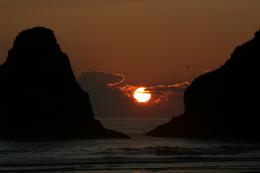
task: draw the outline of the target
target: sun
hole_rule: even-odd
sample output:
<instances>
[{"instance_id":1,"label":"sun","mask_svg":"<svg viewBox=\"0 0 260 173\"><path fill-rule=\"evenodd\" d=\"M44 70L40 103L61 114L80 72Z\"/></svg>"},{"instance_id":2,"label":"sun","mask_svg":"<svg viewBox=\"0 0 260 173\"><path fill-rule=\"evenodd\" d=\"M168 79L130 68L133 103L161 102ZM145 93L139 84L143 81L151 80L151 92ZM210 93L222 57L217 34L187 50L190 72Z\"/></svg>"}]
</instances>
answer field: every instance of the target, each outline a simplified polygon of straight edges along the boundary
<instances>
[{"instance_id":1,"label":"sun","mask_svg":"<svg viewBox=\"0 0 260 173\"><path fill-rule=\"evenodd\" d=\"M136 100L137 101L140 103L144 103L149 101L151 98L151 93L148 91L147 91L145 87L141 87L137 88L134 92L133 96Z\"/></svg>"}]
</instances>

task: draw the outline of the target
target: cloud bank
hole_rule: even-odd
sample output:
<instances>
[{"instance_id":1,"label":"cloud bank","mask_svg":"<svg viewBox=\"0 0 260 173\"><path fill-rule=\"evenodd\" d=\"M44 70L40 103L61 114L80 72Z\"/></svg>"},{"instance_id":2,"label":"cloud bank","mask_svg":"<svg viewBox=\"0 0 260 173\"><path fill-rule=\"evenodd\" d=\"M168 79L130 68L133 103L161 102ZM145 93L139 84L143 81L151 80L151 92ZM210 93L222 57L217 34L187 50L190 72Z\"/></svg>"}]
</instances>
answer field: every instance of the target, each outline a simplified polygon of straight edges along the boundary
<instances>
[{"instance_id":1,"label":"cloud bank","mask_svg":"<svg viewBox=\"0 0 260 173\"><path fill-rule=\"evenodd\" d=\"M115 73L98 71L83 72L78 80L81 85L83 89L89 92L92 105L95 112L98 116L165 116L172 116L173 114L177 114L183 110L183 106L182 97L185 90L189 85L187 81L178 83L165 85L161 84L157 85L144 86L152 95L151 99L147 105L141 105L137 104L132 95L137 88L142 86L140 85L134 85L126 83L124 75Z\"/></svg>"}]
</instances>

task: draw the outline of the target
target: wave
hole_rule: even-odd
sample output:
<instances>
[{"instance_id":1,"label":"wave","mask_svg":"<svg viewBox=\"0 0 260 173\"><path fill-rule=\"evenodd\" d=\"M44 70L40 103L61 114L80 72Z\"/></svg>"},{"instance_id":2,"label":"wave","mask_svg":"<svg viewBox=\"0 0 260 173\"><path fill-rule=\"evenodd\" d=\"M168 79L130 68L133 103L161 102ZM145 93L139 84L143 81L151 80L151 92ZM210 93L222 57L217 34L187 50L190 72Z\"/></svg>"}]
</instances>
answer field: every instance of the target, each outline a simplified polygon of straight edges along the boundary
<instances>
[{"instance_id":1,"label":"wave","mask_svg":"<svg viewBox=\"0 0 260 173\"><path fill-rule=\"evenodd\" d=\"M115 153L119 155L145 155L143 154L162 156L176 156L183 155L187 156L200 155L212 155L216 156L217 155L221 155L226 154L224 155L240 154L245 153L260 152L260 147L258 146L217 146L213 148L189 148L173 146L154 146L150 147L141 147L139 148L135 147L131 147L113 148L105 149L101 151L95 151L90 154L101 154L108 155L115 154Z\"/></svg>"},{"instance_id":2,"label":"wave","mask_svg":"<svg viewBox=\"0 0 260 173\"><path fill-rule=\"evenodd\" d=\"M29 163L28 162L18 163L8 163L0 165L0 172L11 172L42 171L72 171L95 170L128 170L140 168L145 169L170 170L182 167L182 169L203 167L204 169L208 166L217 168L217 165L222 164L228 167L241 166L241 162L244 167L250 167L260 169L260 158L240 158L234 157L226 158L228 157L214 158L200 156L196 157L192 156L184 156L182 157L168 157L160 158L156 157L152 158L142 157L105 157L92 159L88 159L83 161L67 161L61 160L57 162L49 162L49 161ZM246 163L252 163L253 161L254 165Z\"/></svg>"},{"instance_id":3,"label":"wave","mask_svg":"<svg viewBox=\"0 0 260 173\"><path fill-rule=\"evenodd\" d=\"M172 140L168 139L151 139L149 138L129 140L95 140L91 141L85 140L73 141L43 143L0 143L0 172L25 172L29 171L33 172L40 171L68 171L101 170L128 170L138 168L142 169L163 170L172 170L181 167L189 169L190 168L201 167L205 168L205 166L214 167L220 165L224 167L227 165L229 167L250 166L260 168L260 144L245 144L225 143L207 142L176 139Z\"/></svg>"}]
</instances>

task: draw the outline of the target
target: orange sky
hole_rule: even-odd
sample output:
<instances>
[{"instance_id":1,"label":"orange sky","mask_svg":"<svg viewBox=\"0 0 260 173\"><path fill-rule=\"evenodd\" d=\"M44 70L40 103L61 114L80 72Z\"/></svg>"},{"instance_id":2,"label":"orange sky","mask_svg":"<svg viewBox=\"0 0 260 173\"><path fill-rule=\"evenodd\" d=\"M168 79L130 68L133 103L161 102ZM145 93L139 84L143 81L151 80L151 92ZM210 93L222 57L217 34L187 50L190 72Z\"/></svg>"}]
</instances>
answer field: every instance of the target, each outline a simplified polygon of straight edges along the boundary
<instances>
[{"instance_id":1,"label":"orange sky","mask_svg":"<svg viewBox=\"0 0 260 173\"><path fill-rule=\"evenodd\" d=\"M125 75L128 81L140 84L161 83L168 83L191 80L199 74L215 68L224 63L235 47L253 37L254 32L260 28L260 0L254 0L160 0L36 0L0 0L0 62L3 63L17 33L24 29L39 25L49 27L54 30L62 49L69 55L74 71L78 77L81 72L94 70L119 73Z\"/></svg>"}]
</instances>

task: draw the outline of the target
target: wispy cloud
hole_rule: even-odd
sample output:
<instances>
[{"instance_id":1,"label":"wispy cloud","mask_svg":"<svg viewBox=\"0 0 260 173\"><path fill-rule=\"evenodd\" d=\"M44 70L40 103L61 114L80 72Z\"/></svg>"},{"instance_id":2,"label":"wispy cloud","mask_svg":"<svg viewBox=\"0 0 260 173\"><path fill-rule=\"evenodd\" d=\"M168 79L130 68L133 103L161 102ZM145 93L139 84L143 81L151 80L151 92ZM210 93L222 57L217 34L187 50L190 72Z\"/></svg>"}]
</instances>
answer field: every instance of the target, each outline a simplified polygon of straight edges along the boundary
<instances>
[{"instance_id":1,"label":"wispy cloud","mask_svg":"<svg viewBox=\"0 0 260 173\"><path fill-rule=\"evenodd\" d=\"M87 90L93 91L98 90L101 92L110 92L105 90L113 90L113 92L117 92L121 93L125 96L133 100L132 96L134 92L139 86L128 84L125 83L125 79L124 75L116 73L108 72L97 71L93 71L89 72L83 72L79 79L80 83L85 84L84 86L87 86ZM189 85L190 83L186 81L183 82L165 85L159 84L160 85L148 86L144 86L146 87L146 91L151 93L152 94L152 98L150 102L151 103L162 103L167 101L169 97L174 97L182 96L185 90Z\"/></svg>"},{"instance_id":2,"label":"wispy cloud","mask_svg":"<svg viewBox=\"0 0 260 173\"><path fill-rule=\"evenodd\" d=\"M191 84L190 83L186 81L178 83L167 85L162 85L148 86L146 87L146 91L151 93L152 95L152 102L154 103L158 103L167 101L169 96L182 96L187 87ZM132 96L134 92L138 87L139 86L125 85L124 86L120 86L118 89L128 97L132 97Z\"/></svg>"}]
</instances>

